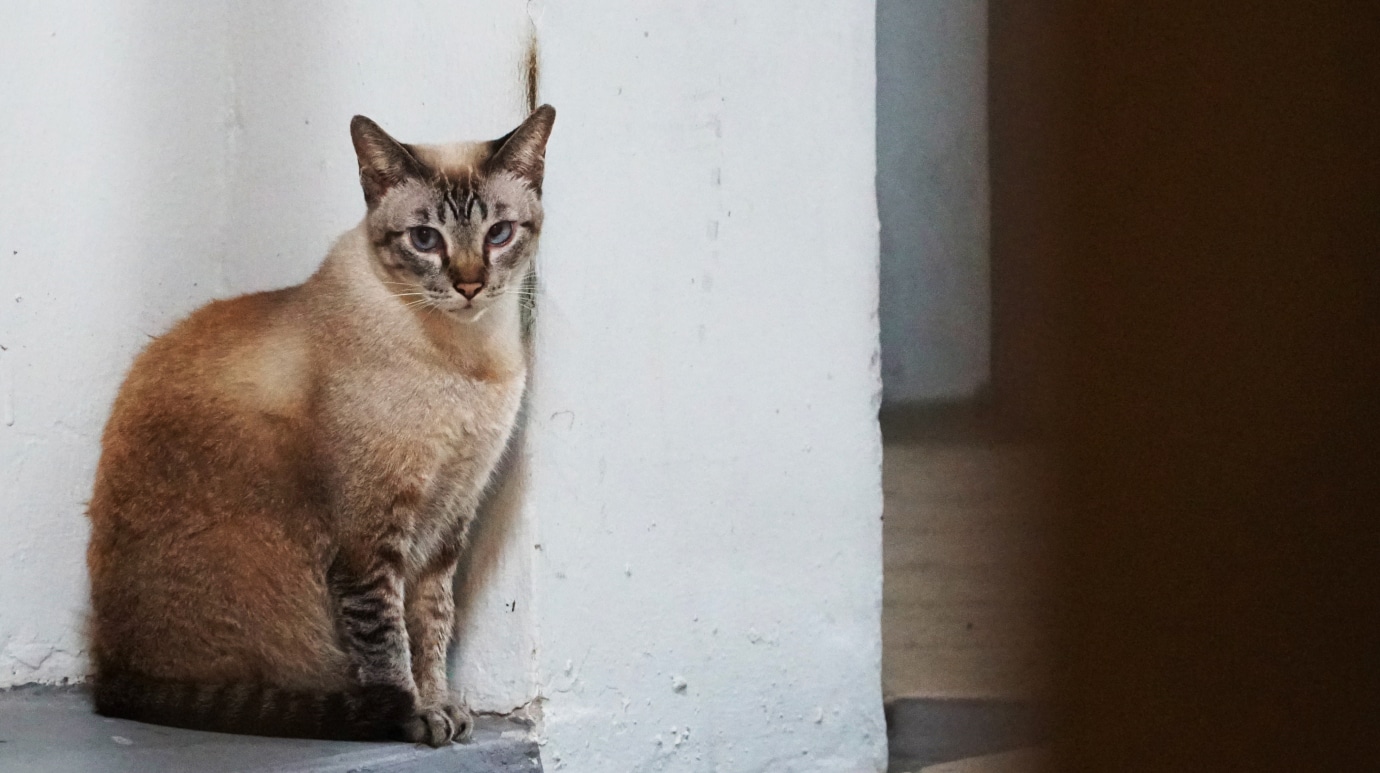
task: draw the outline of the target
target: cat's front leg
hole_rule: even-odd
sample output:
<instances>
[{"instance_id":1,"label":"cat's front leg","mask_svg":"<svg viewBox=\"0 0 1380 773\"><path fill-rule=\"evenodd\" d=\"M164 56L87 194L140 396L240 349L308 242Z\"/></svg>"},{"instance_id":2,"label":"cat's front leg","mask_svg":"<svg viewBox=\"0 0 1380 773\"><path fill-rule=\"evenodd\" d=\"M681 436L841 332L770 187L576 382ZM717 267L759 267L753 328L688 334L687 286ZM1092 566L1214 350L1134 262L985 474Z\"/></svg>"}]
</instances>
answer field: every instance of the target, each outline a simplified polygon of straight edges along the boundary
<instances>
[{"instance_id":1,"label":"cat's front leg","mask_svg":"<svg viewBox=\"0 0 1380 773\"><path fill-rule=\"evenodd\" d=\"M371 536L343 546L332 569L331 582L337 601L342 644L350 658L354 680L366 690L389 690L405 694L409 706L417 707L417 688L412 672L411 655L405 621L405 587L403 571L403 544L386 536Z\"/></svg>"},{"instance_id":2,"label":"cat's front leg","mask_svg":"<svg viewBox=\"0 0 1380 773\"><path fill-rule=\"evenodd\" d=\"M414 741L440 745L454 740L463 742L469 738L473 724L470 715L453 700L449 688L446 657L454 623L453 579L456 563L453 557L446 557L408 586L406 597L406 619L411 642L412 669L418 692L419 704L418 712L408 731Z\"/></svg>"}]
</instances>

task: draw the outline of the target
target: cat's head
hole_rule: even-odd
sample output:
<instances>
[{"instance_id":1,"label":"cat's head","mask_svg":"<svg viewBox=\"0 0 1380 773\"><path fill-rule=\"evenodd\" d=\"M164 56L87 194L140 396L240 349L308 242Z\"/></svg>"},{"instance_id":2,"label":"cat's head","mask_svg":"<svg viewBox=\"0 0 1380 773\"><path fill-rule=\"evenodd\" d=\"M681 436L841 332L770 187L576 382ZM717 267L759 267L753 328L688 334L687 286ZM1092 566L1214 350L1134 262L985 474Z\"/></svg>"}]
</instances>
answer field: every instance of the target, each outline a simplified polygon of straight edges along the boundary
<instances>
[{"instance_id":1,"label":"cat's head","mask_svg":"<svg viewBox=\"0 0 1380 773\"><path fill-rule=\"evenodd\" d=\"M364 223L389 289L401 303L428 306L456 315L462 321L474 320L506 293L519 293L544 219L541 201L545 147L555 119L555 109L543 104L511 133L494 141L445 145L406 145L395 140L368 118L356 116L350 125L368 212Z\"/></svg>"}]
</instances>

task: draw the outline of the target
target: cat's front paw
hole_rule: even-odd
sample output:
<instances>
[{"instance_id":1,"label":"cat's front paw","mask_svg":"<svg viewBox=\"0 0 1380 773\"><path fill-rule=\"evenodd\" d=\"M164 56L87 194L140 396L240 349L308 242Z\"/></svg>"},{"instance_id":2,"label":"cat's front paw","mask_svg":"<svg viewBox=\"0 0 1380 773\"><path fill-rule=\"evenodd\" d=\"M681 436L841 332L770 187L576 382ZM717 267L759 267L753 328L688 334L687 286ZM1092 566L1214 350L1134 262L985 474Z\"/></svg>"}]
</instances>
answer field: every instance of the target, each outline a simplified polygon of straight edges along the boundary
<instances>
[{"instance_id":1,"label":"cat's front paw","mask_svg":"<svg viewBox=\"0 0 1380 773\"><path fill-rule=\"evenodd\" d=\"M463 743L469 740L473 729L473 719L466 710L451 702L443 705L420 710L407 724L405 729L409 740L415 743L423 743L433 747L440 747L453 742Z\"/></svg>"}]
</instances>

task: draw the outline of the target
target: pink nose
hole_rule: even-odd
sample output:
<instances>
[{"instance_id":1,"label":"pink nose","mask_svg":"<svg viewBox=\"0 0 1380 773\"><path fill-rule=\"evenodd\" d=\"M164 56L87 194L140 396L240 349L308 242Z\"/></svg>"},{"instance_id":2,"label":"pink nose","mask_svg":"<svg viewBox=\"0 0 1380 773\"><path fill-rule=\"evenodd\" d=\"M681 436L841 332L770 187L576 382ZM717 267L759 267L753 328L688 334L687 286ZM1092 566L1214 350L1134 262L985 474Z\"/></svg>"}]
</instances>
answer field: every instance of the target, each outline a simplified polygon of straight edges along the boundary
<instances>
[{"instance_id":1,"label":"pink nose","mask_svg":"<svg viewBox=\"0 0 1380 773\"><path fill-rule=\"evenodd\" d=\"M473 299L484 286L483 282L466 283L462 282L458 282L454 286L462 295L468 299Z\"/></svg>"}]
</instances>

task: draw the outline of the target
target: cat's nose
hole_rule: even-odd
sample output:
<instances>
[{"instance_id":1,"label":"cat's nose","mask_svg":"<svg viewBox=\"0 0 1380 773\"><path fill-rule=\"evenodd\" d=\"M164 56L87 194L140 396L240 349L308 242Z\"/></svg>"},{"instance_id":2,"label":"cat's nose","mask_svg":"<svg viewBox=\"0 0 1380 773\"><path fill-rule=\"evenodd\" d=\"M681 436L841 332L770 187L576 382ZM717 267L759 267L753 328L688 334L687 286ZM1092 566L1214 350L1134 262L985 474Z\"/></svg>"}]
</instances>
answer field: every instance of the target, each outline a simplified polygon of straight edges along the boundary
<instances>
[{"instance_id":1,"label":"cat's nose","mask_svg":"<svg viewBox=\"0 0 1380 773\"><path fill-rule=\"evenodd\" d=\"M484 286L484 282L473 282L469 283L463 282L458 282L453 286L467 299L473 299Z\"/></svg>"}]
</instances>

